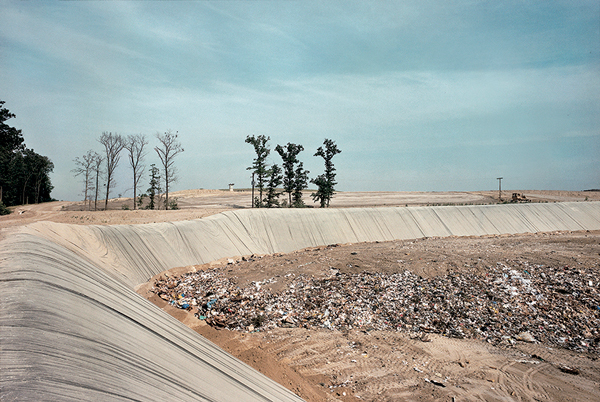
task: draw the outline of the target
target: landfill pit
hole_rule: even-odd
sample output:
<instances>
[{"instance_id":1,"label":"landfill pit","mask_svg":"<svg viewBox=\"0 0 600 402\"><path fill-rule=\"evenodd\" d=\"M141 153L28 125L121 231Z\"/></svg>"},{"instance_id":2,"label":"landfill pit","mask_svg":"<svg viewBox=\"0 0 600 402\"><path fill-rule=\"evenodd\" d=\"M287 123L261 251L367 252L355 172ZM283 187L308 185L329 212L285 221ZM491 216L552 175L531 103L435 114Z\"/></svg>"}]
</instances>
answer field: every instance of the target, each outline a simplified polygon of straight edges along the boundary
<instances>
[{"instance_id":1,"label":"landfill pit","mask_svg":"<svg viewBox=\"0 0 600 402\"><path fill-rule=\"evenodd\" d=\"M449 370L427 368L426 361L414 362L418 352L401 357L404 368L413 368L402 387L398 385L398 366L378 367L380 384L375 389L367 369L357 367L357 358L376 357L386 346L385 338L418 344L446 339L472 340L482 347L488 345L493 354L521 356L524 365L542 364L557 371L556 375L591 375L592 386L599 390L600 370L597 361L600 344L600 296L599 289L600 233L580 232L470 238L455 238L335 245L270 256L249 256L230 259L226 265L212 267L208 265L195 267L193 272L175 276L168 273L159 276L152 289L155 294L174 307L188 311L201 321L217 329L226 329L238 332L241 340L280 344L272 347L278 356L305 374L325 373L330 379L319 383L335 399L392 400L413 386L431 387L440 395L460 395L457 389L467 389ZM362 338L358 344L348 341L351 368L333 369L334 358L323 351L319 364L297 357L317 348L314 343L328 334L337 339ZM508 381L503 390L499 388L493 391L527 399L528 391ZM545 387L551 387L554 380L544 379L548 384L538 386L554 401L568 396L552 395ZM460 367L467 367L468 361L458 361ZM465 380L474 388L475 380ZM334 347L344 346L337 340ZM585 359L571 360L576 355ZM367 336L372 344L364 344ZM578 399L586 400L584 392Z\"/></svg>"},{"instance_id":2,"label":"landfill pit","mask_svg":"<svg viewBox=\"0 0 600 402\"><path fill-rule=\"evenodd\" d=\"M514 262L510 266L499 262L485 274L454 272L431 278L422 278L407 270L393 274L363 271L355 274L341 273L334 268L322 279L301 274L295 277L284 291L274 292L263 285L278 281L274 277L239 288L234 279L225 277L225 269L217 268L155 282L155 293L176 307L193 311L198 318L215 327L244 331L262 331L279 327L325 328L332 330L347 330L358 329L437 333L447 337L478 339L497 345L501 343L513 344L518 340L533 342L538 341L553 347L562 347L576 351L598 354L600 343L600 302L597 268L550 267L542 265L530 265L526 262Z\"/></svg>"}]
</instances>

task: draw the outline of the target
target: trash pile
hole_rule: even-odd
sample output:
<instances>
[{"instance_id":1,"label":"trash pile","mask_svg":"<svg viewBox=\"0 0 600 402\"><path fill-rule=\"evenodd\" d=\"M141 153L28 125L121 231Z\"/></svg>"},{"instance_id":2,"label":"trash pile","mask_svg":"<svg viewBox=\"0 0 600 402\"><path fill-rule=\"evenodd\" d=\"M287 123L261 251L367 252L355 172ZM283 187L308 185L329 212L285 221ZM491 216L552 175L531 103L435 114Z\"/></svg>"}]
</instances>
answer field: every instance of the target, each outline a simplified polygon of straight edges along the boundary
<instances>
[{"instance_id":1,"label":"trash pile","mask_svg":"<svg viewBox=\"0 0 600 402\"><path fill-rule=\"evenodd\" d=\"M271 329L277 327L325 328L335 330L359 328L367 330L393 330L409 332L436 333L449 337L483 339L493 344L513 344L518 340L529 342L541 342L548 345L598 354L600 350L600 300L598 276L592 269L532 265L526 262L513 262L509 266L503 263L488 268L485 275L470 273L453 273L426 279L407 271L391 274L368 272L357 274L346 274L332 268L325 277L319 278L296 275L284 292L274 292L265 288L264 284L277 282L278 278L273 278L241 288L219 268L158 280L152 291L173 305L194 312L196 316L214 327L248 331Z\"/></svg>"}]
</instances>

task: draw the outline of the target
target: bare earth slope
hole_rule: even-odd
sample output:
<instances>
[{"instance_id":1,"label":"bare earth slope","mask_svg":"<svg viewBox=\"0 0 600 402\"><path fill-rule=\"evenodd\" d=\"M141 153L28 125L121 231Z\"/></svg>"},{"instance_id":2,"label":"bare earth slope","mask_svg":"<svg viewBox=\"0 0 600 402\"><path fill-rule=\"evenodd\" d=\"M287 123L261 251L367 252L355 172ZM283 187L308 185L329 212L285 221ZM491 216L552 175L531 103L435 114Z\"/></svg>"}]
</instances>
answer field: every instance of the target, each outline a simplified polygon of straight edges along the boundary
<instances>
[{"instance_id":1,"label":"bare earth slope","mask_svg":"<svg viewBox=\"0 0 600 402\"><path fill-rule=\"evenodd\" d=\"M585 203L511 205L472 207L393 208L286 211L233 211L195 221L134 226L75 226L40 221L74 219L74 210L49 211L42 206L21 208L24 213L0 218L2 227L0 249L2 349L0 385L4 400L79 400L83 399L184 400L294 400L294 395L219 350L132 292L133 288L166 269L247 254L270 254L329 244L475 234L479 235L564 230L600 230L600 204ZM423 342L424 357L442 360L427 377L414 379L390 388L389 381L376 382L388 374L374 372L357 357L332 366L332 350L349 357L361 339L346 342L352 350L344 351L342 340L330 342L329 336L373 336L373 330L303 333L299 327L244 335L229 331L216 331L182 315L186 324L202 331L288 388L308 400L325 400L330 398L417 399L477 395L490 401L514 392L518 399L555 397L529 376L522 384L528 390L506 385L500 394L490 393L486 386L461 393L466 383L453 383L456 389L435 384L450 384L451 372L444 374L445 356L451 354L445 342L463 342L476 350L473 356L480 356L489 345L477 346L477 342L432 336L432 342ZM80 212L76 219L87 221L101 217L107 225L114 213L123 214L123 221L153 219L158 222L201 211L168 211L144 217L145 211ZM598 384L596 365L585 366L586 359L567 361L578 365L582 373L569 382L573 388L551 381L566 398L573 389L587 396ZM407 334L386 332L377 336L389 339L391 349L417 340L401 338ZM428 362L420 360L420 365L407 368L409 373L424 373ZM249 266L236 274L251 278L256 267ZM484 380L499 386L507 382L500 376ZM559 367L540 352L535 354L549 364L547 369ZM327 361L308 363L311 355L327 357ZM520 376L511 363L506 375ZM220 208L218 203L206 208L207 215ZM361 350L361 359L373 354L367 350ZM393 369L394 378L402 375L402 369ZM305 341L310 338L322 339L315 344ZM419 360L419 352L405 354ZM472 381L484 374L477 370ZM299 355L306 343L310 348ZM347 387L354 380L355 388ZM452 393L438 393L450 389Z\"/></svg>"}]
</instances>

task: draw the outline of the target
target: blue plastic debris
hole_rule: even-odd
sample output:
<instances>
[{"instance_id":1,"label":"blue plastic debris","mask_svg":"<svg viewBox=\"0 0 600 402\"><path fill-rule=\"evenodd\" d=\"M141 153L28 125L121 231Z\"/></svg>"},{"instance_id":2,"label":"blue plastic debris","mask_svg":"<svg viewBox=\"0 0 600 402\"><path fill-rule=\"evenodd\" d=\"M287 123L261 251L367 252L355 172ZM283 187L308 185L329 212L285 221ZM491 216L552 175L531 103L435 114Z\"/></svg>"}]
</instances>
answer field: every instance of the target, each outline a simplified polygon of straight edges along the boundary
<instances>
[{"instance_id":1,"label":"blue plastic debris","mask_svg":"<svg viewBox=\"0 0 600 402\"><path fill-rule=\"evenodd\" d=\"M207 308L208 310L212 309L213 306L217 301L219 299L215 298L211 300L207 303Z\"/></svg>"}]
</instances>

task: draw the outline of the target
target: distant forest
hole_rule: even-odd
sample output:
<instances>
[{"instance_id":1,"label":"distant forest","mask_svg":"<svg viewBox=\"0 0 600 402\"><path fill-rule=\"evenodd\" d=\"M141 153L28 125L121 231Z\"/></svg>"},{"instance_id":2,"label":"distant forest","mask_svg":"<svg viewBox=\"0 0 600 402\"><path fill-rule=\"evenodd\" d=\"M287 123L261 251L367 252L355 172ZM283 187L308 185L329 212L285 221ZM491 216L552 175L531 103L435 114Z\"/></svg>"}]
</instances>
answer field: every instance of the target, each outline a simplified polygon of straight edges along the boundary
<instances>
[{"instance_id":1,"label":"distant forest","mask_svg":"<svg viewBox=\"0 0 600 402\"><path fill-rule=\"evenodd\" d=\"M5 206L10 206L51 201L51 192L53 188L49 175L53 171L54 165L48 157L40 155L25 146L24 139L21 131L6 124L8 120L17 116L4 107L4 101L0 100L0 213L7 213Z\"/></svg>"}]
</instances>

